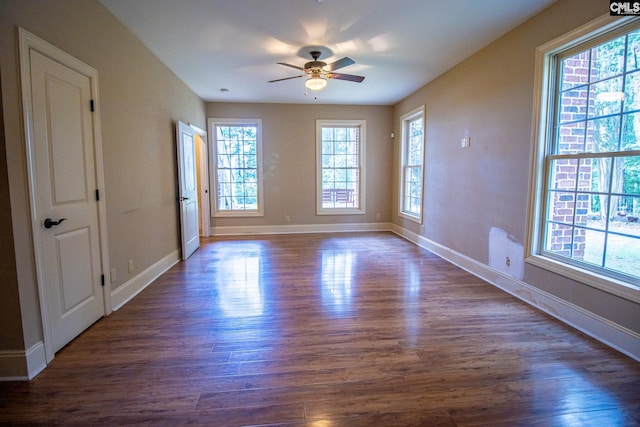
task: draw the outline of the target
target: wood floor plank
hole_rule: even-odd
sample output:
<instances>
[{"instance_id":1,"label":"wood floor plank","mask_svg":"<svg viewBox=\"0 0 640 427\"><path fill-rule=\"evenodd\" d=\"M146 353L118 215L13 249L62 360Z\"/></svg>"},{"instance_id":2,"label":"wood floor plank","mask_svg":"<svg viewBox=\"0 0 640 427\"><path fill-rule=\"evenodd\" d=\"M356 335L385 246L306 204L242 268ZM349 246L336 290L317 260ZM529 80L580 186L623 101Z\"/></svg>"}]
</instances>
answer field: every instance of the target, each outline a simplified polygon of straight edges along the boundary
<instances>
[{"instance_id":1,"label":"wood floor plank","mask_svg":"<svg viewBox=\"0 0 640 427\"><path fill-rule=\"evenodd\" d=\"M623 426L640 424L640 365L430 253L390 233L271 235L209 238L189 260L176 265L118 311L99 321L58 353L52 364L30 383L0 383L0 424L121 425L125 424L235 426L249 425L334 427L339 426Z\"/></svg>"}]
</instances>

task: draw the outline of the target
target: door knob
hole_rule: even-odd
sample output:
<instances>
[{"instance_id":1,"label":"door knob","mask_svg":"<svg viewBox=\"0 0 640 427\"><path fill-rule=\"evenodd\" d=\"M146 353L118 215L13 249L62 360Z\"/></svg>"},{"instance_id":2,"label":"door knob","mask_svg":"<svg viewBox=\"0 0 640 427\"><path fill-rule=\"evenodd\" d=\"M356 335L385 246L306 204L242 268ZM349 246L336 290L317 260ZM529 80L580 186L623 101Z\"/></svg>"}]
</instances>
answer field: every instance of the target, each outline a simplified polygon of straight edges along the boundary
<instances>
[{"instance_id":1,"label":"door knob","mask_svg":"<svg viewBox=\"0 0 640 427\"><path fill-rule=\"evenodd\" d=\"M50 218L46 218L44 221L44 227L47 229L49 229L53 227L54 226L58 225L67 219L65 218L61 218L60 220L56 221L55 221Z\"/></svg>"}]
</instances>

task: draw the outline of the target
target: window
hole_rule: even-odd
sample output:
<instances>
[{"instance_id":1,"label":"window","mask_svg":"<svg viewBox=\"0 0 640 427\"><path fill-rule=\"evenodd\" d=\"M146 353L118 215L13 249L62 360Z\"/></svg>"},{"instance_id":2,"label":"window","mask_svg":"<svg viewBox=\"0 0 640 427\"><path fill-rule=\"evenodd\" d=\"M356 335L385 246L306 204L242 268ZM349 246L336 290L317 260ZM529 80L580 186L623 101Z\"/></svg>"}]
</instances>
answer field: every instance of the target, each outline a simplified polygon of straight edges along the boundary
<instances>
[{"instance_id":1,"label":"window","mask_svg":"<svg viewBox=\"0 0 640 427\"><path fill-rule=\"evenodd\" d=\"M539 48L538 63L541 74L537 81L540 97L540 115L537 119L537 145L534 181L536 188L532 202L530 262L623 296L640 301L640 182L640 25L638 20L611 20L603 17L571 41L566 37Z\"/></svg>"},{"instance_id":2,"label":"window","mask_svg":"<svg viewBox=\"0 0 640 427\"><path fill-rule=\"evenodd\" d=\"M424 150L424 136L423 132L424 114L424 106L402 117L402 143L401 147L400 210L400 215L420 223L422 222L423 178Z\"/></svg>"},{"instance_id":3,"label":"window","mask_svg":"<svg viewBox=\"0 0 640 427\"><path fill-rule=\"evenodd\" d=\"M364 166L365 142L365 120L318 120L316 126L317 136L316 140L317 150L317 214L365 214L364 193L365 171Z\"/></svg>"},{"instance_id":4,"label":"window","mask_svg":"<svg viewBox=\"0 0 640 427\"><path fill-rule=\"evenodd\" d=\"M212 199L214 216L263 216L262 187L262 158L261 135L261 120L209 119L210 129L212 137L212 164L215 170L211 177L214 182L211 188L216 188L216 195Z\"/></svg>"}]
</instances>

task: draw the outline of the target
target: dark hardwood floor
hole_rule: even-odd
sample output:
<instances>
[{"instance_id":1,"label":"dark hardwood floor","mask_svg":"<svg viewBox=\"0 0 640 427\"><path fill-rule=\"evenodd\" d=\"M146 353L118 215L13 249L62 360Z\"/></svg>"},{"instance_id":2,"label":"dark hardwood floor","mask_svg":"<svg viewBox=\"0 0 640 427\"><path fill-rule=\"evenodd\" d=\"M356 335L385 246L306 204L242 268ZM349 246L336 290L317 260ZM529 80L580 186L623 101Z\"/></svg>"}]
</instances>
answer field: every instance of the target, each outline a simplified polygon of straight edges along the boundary
<instances>
[{"instance_id":1,"label":"dark hardwood floor","mask_svg":"<svg viewBox=\"0 0 640 427\"><path fill-rule=\"evenodd\" d=\"M0 383L0 424L37 424L118 425L126 424L238 426L261 425L330 427L335 426L632 426L640 423L640 364L580 333L414 245L390 233L292 235L210 239L187 261L178 264L116 313L102 319L57 354L53 363L30 383Z\"/></svg>"}]
</instances>

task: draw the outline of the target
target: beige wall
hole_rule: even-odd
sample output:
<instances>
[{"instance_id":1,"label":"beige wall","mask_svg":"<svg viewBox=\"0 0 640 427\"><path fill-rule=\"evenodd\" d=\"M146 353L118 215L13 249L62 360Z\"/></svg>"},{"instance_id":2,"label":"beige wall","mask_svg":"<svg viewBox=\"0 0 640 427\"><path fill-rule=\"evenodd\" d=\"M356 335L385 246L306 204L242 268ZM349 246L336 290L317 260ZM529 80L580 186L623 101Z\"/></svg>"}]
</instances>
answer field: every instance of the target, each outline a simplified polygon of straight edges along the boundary
<instances>
[{"instance_id":1,"label":"beige wall","mask_svg":"<svg viewBox=\"0 0 640 427\"><path fill-rule=\"evenodd\" d=\"M418 225L397 217L397 173L394 172L393 219L396 224L485 264L489 263L489 234L492 227L503 229L518 245L524 245L525 240L532 138L534 59L536 47L608 12L607 3L599 0L561 0L549 8L471 57L396 105L394 112L396 133L399 129L401 116L419 105L426 105L425 232ZM551 293L629 329L640 332L640 307L634 303L526 264L524 278L525 282ZM460 148L460 138L471 136L471 148ZM396 149L394 165L397 171L398 153Z\"/></svg>"},{"instance_id":2,"label":"beige wall","mask_svg":"<svg viewBox=\"0 0 640 427\"><path fill-rule=\"evenodd\" d=\"M0 113L0 331L4 327L6 334L0 334L0 350L22 348L23 344L22 330L15 256L13 241L13 237L6 158L4 154L5 150L4 120ZM2 111L2 91L0 86L0 111Z\"/></svg>"},{"instance_id":3,"label":"beige wall","mask_svg":"<svg viewBox=\"0 0 640 427\"><path fill-rule=\"evenodd\" d=\"M253 218L212 218L213 227L238 226L293 225L390 222L391 218L391 175L393 144L389 137L392 129L392 106L368 106L267 104L207 103L207 118L249 118L262 120L265 209L265 217ZM316 142L315 138L316 119L366 119L366 215L316 215ZM290 223L285 223L285 216L290 216ZM381 220L375 219L379 212ZM216 194L212 189L212 197Z\"/></svg>"},{"instance_id":4,"label":"beige wall","mask_svg":"<svg viewBox=\"0 0 640 427\"><path fill-rule=\"evenodd\" d=\"M0 228L3 239L3 256L15 251L13 261L2 260L1 268L15 264L13 276L9 267L0 289L2 314L0 320L0 350L28 349L42 339L30 225L26 172L25 144L22 126L17 43L17 28L21 27L97 69L99 74L99 89L106 188L108 240L111 267L117 269L119 279L112 285L114 289L161 259L179 248L178 214L176 205L175 134L174 124L176 120L188 121L205 128L205 104L128 31L96 0L1 0L0 5L0 71L2 87L3 114L6 146L0 155L7 164L6 175L0 161L0 201L7 207L7 176L10 192L11 216L4 214L12 224L12 230ZM134 259L136 269L130 275L127 271L127 259ZM18 343L16 337L21 322L25 343ZM15 317L20 315L22 321L17 323ZM11 246L11 231L15 241ZM21 295L18 302L16 288Z\"/></svg>"}]
</instances>

